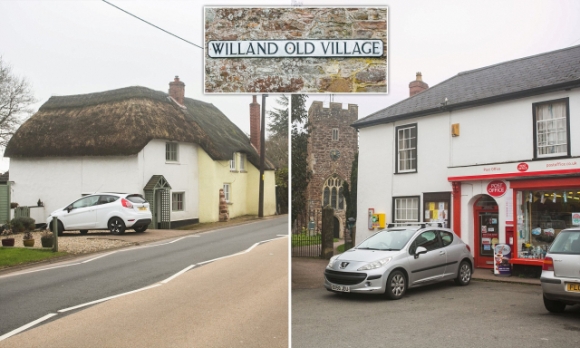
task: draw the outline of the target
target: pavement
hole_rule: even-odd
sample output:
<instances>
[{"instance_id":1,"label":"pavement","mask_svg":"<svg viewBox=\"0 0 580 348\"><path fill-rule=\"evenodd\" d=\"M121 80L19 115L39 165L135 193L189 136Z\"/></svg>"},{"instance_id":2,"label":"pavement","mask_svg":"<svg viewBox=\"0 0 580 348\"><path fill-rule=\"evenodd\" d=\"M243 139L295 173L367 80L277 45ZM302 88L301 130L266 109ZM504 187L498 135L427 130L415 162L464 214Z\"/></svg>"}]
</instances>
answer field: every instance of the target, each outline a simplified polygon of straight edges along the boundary
<instances>
[{"instance_id":1,"label":"pavement","mask_svg":"<svg viewBox=\"0 0 580 348\"><path fill-rule=\"evenodd\" d=\"M322 288L324 283L324 278L323 274L325 269L328 264L328 260L318 258L300 257L293 257L291 264L291 279L292 289L309 289ZM487 281L513 283L518 283L534 285L541 285L539 278L524 278L516 276L497 276L493 274L493 270L476 268L473 272L472 280L477 281ZM335 243L335 247L342 243ZM335 255L337 254L335 249Z\"/></svg>"}]
</instances>

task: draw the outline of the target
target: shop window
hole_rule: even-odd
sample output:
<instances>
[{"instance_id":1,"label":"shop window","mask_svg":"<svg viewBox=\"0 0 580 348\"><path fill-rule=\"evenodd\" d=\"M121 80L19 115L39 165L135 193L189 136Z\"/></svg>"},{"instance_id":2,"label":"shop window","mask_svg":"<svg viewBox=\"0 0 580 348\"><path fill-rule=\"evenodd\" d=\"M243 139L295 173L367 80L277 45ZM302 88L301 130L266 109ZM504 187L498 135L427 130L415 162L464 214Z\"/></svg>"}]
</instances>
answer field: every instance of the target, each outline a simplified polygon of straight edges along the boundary
<instances>
[{"instance_id":1,"label":"shop window","mask_svg":"<svg viewBox=\"0 0 580 348\"><path fill-rule=\"evenodd\" d=\"M516 195L517 205L517 235L519 251L518 257L523 258L542 259L550 245L556 236L565 228L578 227L580 224L580 214L580 187L574 188L553 189L545 190L525 190L517 191Z\"/></svg>"},{"instance_id":2,"label":"shop window","mask_svg":"<svg viewBox=\"0 0 580 348\"><path fill-rule=\"evenodd\" d=\"M396 127L396 141L397 173L417 172L417 124L409 125Z\"/></svg>"},{"instance_id":3,"label":"shop window","mask_svg":"<svg viewBox=\"0 0 580 348\"><path fill-rule=\"evenodd\" d=\"M417 222L419 221L419 197L393 197L394 205L393 203L394 208L394 223Z\"/></svg>"},{"instance_id":4,"label":"shop window","mask_svg":"<svg viewBox=\"0 0 580 348\"><path fill-rule=\"evenodd\" d=\"M423 203L424 201L423 210L424 215L422 221L429 222L441 222L443 227L449 227L451 219L450 218L450 210L449 208L451 200L451 192L442 192L438 193L423 193Z\"/></svg>"},{"instance_id":5,"label":"shop window","mask_svg":"<svg viewBox=\"0 0 580 348\"><path fill-rule=\"evenodd\" d=\"M570 156L569 108L568 105L568 98L565 99L533 104L534 134L534 156L539 159L544 158Z\"/></svg>"}]
</instances>

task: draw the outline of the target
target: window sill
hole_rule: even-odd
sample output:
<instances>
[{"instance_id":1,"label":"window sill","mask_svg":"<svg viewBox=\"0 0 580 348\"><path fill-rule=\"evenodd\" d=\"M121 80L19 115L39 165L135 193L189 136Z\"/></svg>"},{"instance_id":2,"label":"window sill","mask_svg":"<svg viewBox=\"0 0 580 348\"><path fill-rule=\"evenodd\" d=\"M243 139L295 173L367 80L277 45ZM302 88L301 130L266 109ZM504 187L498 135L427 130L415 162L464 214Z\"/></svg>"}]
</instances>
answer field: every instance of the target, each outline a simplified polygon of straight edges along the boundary
<instances>
[{"instance_id":1,"label":"window sill","mask_svg":"<svg viewBox=\"0 0 580 348\"><path fill-rule=\"evenodd\" d=\"M239 171L238 170L234 170L230 169L230 172L233 173L239 173Z\"/></svg>"},{"instance_id":2,"label":"window sill","mask_svg":"<svg viewBox=\"0 0 580 348\"><path fill-rule=\"evenodd\" d=\"M227 205L233 205L233 202L226 202Z\"/></svg>"},{"instance_id":3,"label":"window sill","mask_svg":"<svg viewBox=\"0 0 580 348\"><path fill-rule=\"evenodd\" d=\"M418 173L418 171L416 170L412 171L408 171L400 172L396 172L393 174L409 174Z\"/></svg>"},{"instance_id":4,"label":"window sill","mask_svg":"<svg viewBox=\"0 0 580 348\"><path fill-rule=\"evenodd\" d=\"M180 164L180 162L176 161L167 161L167 159L165 163L168 164Z\"/></svg>"}]
</instances>

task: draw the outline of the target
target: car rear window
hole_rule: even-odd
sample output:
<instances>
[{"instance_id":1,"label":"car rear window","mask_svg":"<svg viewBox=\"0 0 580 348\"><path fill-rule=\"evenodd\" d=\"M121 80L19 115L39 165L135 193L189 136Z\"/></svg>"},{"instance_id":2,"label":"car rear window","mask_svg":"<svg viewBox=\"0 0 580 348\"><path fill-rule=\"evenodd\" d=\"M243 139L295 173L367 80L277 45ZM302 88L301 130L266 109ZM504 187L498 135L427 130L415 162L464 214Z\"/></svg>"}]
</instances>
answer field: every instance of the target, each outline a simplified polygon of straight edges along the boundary
<instances>
[{"instance_id":1,"label":"car rear window","mask_svg":"<svg viewBox=\"0 0 580 348\"><path fill-rule=\"evenodd\" d=\"M147 202L141 195L135 194L134 195L130 195L125 198L131 202L136 203L143 203Z\"/></svg>"},{"instance_id":2,"label":"car rear window","mask_svg":"<svg viewBox=\"0 0 580 348\"><path fill-rule=\"evenodd\" d=\"M580 231L562 231L557 236L549 250L550 253L577 254L580 254Z\"/></svg>"}]
</instances>

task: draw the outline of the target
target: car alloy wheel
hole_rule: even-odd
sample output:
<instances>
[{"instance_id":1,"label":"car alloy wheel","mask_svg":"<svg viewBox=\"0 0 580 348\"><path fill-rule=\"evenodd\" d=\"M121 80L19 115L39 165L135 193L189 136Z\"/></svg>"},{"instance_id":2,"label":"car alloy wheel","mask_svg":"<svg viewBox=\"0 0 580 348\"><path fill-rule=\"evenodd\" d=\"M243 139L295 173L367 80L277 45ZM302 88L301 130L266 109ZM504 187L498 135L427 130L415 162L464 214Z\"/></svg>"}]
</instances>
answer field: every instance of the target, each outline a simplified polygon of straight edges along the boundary
<instances>
[{"instance_id":1,"label":"car alloy wheel","mask_svg":"<svg viewBox=\"0 0 580 348\"><path fill-rule=\"evenodd\" d=\"M468 262L466 261L462 261L459 267L457 278L455 279L455 283L458 285L464 286L469 284L471 279L471 268Z\"/></svg>"},{"instance_id":2,"label":"car alloy wheel","mask_svg":"<svg viewBox=\"0 0 580 348\"><path fill-rule=\"evenodd\" d=\"M393 300L397 300L401 298L404 294L406 290L406 281L405 276L402 272L397 270L392 272L388 277L387 282L386 293L387 297Z\"/></svg>"},{"instance_id":3,"label":"car alloy wheel","mask_svg":"<svg viewBox=\"0 0 580 348\"><path fill-rule=\"evenodd\" d=\"M109 220L109 224L108 224L110 232L115 235L122 234L125 232L125 225L122 219L116 217Z\"/></svg>"}]
</instances>

